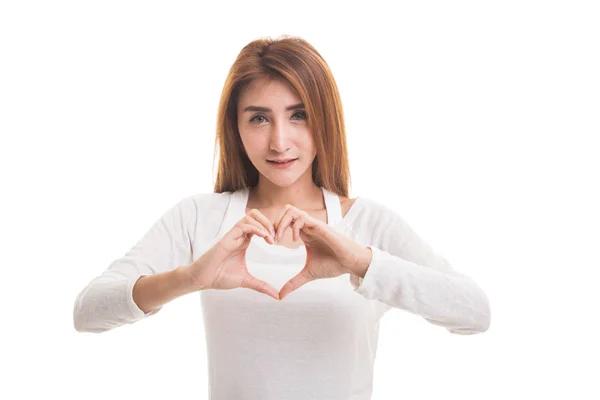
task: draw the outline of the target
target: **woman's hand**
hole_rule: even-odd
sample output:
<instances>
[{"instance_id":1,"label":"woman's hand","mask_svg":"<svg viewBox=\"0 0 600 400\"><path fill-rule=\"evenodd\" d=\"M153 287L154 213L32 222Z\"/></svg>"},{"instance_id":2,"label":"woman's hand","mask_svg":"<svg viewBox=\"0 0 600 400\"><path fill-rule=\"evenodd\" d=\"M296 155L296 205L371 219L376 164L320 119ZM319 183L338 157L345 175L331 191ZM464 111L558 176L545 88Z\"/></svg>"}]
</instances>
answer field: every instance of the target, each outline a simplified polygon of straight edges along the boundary
<instances>
[{"instance_id":1,"label":"woman's hand","mask_svg":"<svg viewBox=\"0 0 600 400\"><path fill-rule=\"evenodd\" d=\"M292 228L294 240L302 239L306 247L306 263L302 270L282 287L279 292L280 301L291 292L309 282L317 279L332 278L348 273L363 277L371 261L372 254L370 248L361 245L350 238L336 231L324 222L312 217L306 212L291 205L287 205L275 223L276 241L281 240L287 228Z\"/></svg>"},{"instance_id":2,"label":"woman's hand","mask_svg":"<svg viewBox=\"0 0 600 400\"><path fill-rule=\"evenodd\" d=\"M238 222L216 244L193 263L187 267L192 279L200 289L223 289L248 288L267 295L279 300L278 291L267 283L252 276L248 271L246 263L246 251L249 246L251 239L254 235L262 237L267 243L274 244L273 235L275 231L272 222L259 211L254 209L249 212Z\"/></svg>"}]
</instances>

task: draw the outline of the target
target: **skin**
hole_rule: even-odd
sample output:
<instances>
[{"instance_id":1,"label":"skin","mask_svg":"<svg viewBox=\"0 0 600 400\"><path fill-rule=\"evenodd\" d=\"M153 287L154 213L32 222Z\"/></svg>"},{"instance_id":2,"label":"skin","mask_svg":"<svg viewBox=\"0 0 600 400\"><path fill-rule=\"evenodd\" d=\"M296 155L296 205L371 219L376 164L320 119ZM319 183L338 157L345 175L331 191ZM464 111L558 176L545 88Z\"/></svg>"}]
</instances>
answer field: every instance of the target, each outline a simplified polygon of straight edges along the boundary
<instances>
[{"instance_id":1,"label":"skin","mask_svg":"<svg viewBox=\"0 0 600 400\"><path fill-rule=\"evenodd\" d=\"M314 145L313 135L307 124L305 110L303 106L292 109L285 108L300 104L301 100L291 85L281 80L262 78L253 81L251 85L241 92L237 106L238 120L238 128L243 145L249 158L259 173L258 185L250 190L246 213L254 208L260 210L271 222L275 223L287 204L291 205L305 211L314 218L326 222L326 210L321 190L312 179L312 163L316 155L316 149ZM301 240L295 240L292 231L286 230L278 244L294 248L302 244ZM273 168L266 160L298 158L291 167L284 169ZM343 216L349 210L356 199L340 196ZM250 106L267 108L271 111L246 110Z\"/></svg>"},{"instance_id":2,"label":"skin","mask_svg":"<svg viewBox=\"0 0 600 400\"><path fill-rule=\"evenodd\" d=\"M249 274L243 260L245 249L233 240L225 240L233 243L233 249L223 249L219 246L215 246L191 264L162 274L142 276L133 287L133 298L140 308L147 313L184 294L204 288L230 289L240 287L250 288L282 301L287 295L312 280L335 277L348 272L360 277L364 277L372 258L371 250L332 230L326 223L327 217L322 191L312 180L311 169L316 153L312 133L308 128L304 108L285 109L302 102L288 82L274 80L258 79L241 93L238 105L238 127L242 142L250 160L259 172L258 185L250 191L246 211L258 224L242 224L227 233L244 242L249 232L266 238L267 232L257 225L276 231L277 243L284 246L296 248L303 243L302 236L307 245L307 262L301 272L290 280L278 291L266 282L257 279ZM299 158L290 168L280 169L269 166L267 159ZM342 215L345 216L355 200L340 196ZM247 106L259 106L271 111L245 111ZM273 238L268 237L269 243L274 244Z\"/></svg>"},{"instance_id":3,"label":"skin","mask_svg":"<svg viewBox=\"0 0 600 400\"><path fill-rule=\"evenodd\" d=\"M274 241L270 236L267 241L295 249L304 243L308 252L305 267L281 288L278 294L281 301L290 293L312 280L335 277L347 273L364 277L372 258L371 249L357 243L348 237L333 230L326 223L327 217L322 190L312 181L312 163L316 155L313 136L308 126L305 110L298 95L288 82L275 79L260 78L255 80L241 92L237 106L238 128L244 149L259 174L258 184L250 190L246 213L256 209L267 220L262 223L267 231L275 232ZM283 169L274 167L267 161L276 159L297 159L290 167ZM343 217L356 199L344 198L340 199Z\"/></svg>"}]
</instances>

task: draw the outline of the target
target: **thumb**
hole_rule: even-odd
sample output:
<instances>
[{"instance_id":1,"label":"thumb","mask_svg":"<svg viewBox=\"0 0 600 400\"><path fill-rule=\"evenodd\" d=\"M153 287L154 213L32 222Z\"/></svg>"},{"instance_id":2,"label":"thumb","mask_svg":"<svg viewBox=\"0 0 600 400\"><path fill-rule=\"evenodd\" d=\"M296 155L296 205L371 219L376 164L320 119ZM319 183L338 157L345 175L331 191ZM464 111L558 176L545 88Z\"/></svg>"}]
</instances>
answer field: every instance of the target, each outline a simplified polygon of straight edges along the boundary
<instances>
[{"instance_id":1,"label":"thumb","mask_svg":"<svg viewBox=\"0 0 600 400\"><path fill-rule=\"evenodd\" d=\"M310 273L307 269L303 269L301 272L291 279L283 286L279 292L279 299L282 300L290 293L304 285L309 282L316 279Z\"/></svg>"},{"instance_id":2,"label":"thumb","mask_svg":"<svg viewBox=\"0 0 600 400\"><path fill-rule=\"evenodd\" d=\"M249 274L247 274L243 281L241 285L242 288L247 288L267 295L277 300L280 300L278 291L270 285L264 281L260 280Z\"/></svg>"}]
</instances>

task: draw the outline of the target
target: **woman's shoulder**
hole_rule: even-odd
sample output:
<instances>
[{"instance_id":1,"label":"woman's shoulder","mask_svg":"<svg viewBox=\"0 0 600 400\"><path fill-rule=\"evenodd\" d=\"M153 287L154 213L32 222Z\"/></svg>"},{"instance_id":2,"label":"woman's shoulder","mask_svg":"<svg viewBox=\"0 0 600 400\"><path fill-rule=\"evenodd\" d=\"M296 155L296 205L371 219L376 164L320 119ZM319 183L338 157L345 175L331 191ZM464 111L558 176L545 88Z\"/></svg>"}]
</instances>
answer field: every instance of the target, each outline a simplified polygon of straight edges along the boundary
<instances>
[{"instance_id":1,"label":"woman's shoulder","mask_svg":"<svg viewBox=\"0 0 600 400\"><path fill-rule=\"evenodd\" d=\"M397 218L400 214L391 207L370 197L360 195L354 198L344 197L340 196L340 201L342 212L342 218L347 224L360 226L364 228L368 226L375 226L379 225L387 220Z\"/></svg>"},{"instance_id":2,"label":"woman's shoulder","mask_svg":"<svg viewBox=\"0 0 600 400\"><path fill-rule=\"evenodd\" d=\"M342 217L345 217L350 209L352 208L355 203L357 199L358 198L351 198L340 196L340 203L342 211Z\"/></svg>"},{"instance_id":3,"label":"woman's shoulder","mask_svg":"<svg viewBox=\"0 0 600 400\"><path fill-rule=\"evenodd\" d=\"M216 213L219 209L225 211L231 199L233 192L224 192L220 193L208 192L199 192L189 195L182 199L182 201L192 203L199 215L207 212Z\"/></svg>"},{"instance_id":4,"label":"woman's shoulder","mask_svg":"<svg viewBox=\"0 0 600 400\"><path fill-rule=\"evenodd\" d=\"M211 192L196 192L196 193L185 195L179 198L171 208L171 212L175 212L187 219L194 217L197 219L201 219L209 215L217 215L225 212L230 201L232 192L215 193Z\"/></svg>"},{"instance_id":5,"label":"woman's shoulder","mask_svg":"<svg viewBox=\"0 0 600 400\"><path fill-rule=\"evenodd\" d=\"M186 198L198 203L215 203L228 202L231 196L235 192L224 192L220 193L210 192L198 192L193 194L186 197Z\"/></svg>"},{"instance_id":6,"label":"woman's shoulder","mask_svg":"<svg viewBox=\"0 0 600 400\"><path fill-rule=\"evenodd\" d=\"M371 211L386 208L384 204L366 196L361 195L353 198L339 196L342 210L342 214L345 215L351 210L355 208L363 209L366 211Z\"/></svg>"}]
</instances>

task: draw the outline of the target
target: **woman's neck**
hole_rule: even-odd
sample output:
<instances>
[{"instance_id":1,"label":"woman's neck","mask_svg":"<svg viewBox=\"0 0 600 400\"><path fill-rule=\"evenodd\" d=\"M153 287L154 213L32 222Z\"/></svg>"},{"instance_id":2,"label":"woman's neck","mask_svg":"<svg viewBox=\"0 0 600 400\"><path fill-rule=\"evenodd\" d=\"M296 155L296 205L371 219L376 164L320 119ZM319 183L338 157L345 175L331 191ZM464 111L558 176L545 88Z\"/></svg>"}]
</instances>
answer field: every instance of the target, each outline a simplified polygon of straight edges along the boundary
<instances>
[{"instance_id":1,"label":"woman's neck","mask_svg":"<svg viewBox=\"0 0 600 400\"><path fill-rule=\"evenodd\" d=\"M322 190L312 180L307 184L303 184L297 182L287 187L280 187L271 183L263 184L261 181L255 186L250 189L247 208L268 209L281 209L287 204L303 210L318 210L323 209L324 205Z\"/></svg>"}]
</instances>

